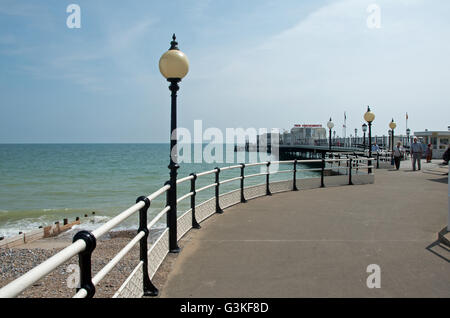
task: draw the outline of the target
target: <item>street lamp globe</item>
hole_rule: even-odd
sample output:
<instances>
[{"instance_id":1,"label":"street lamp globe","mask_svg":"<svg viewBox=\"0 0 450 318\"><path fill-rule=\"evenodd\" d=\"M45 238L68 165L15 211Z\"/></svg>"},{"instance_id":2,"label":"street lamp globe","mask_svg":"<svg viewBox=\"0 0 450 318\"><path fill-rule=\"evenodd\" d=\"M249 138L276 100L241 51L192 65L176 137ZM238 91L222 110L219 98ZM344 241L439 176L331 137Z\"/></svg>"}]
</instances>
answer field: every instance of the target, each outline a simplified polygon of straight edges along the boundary
<instances>
[{"instance_id":1,"label":"street lamp globe","mask_svg":"<svg viewBox=\"0 0 450 318\"><path fill-rule=\"evenodd\" d=\"M167 79L178 79L180 80L186 76L189 70L189 61L187 57L183 52L178 50L175 33L172 38L171 46L168 51L164 53L161 57L159 61L159 68L162 75Z\"/></svg>"},{"instance_id":2,"label":"street lamp globe","mask_svg":"<svg viewBox=\"0 0 450 318\"><path fill-rule=\"evenodd\" d=\"M329 121L327 124L327 127L331 130L334 126L334 122L333 124L331 117Z\"/></svg>"},{"instance_id":3,"label":"street lamp globe","mask_svg":"<svg viewBox=\"0 0 450 318\"><path fill-rule=\"evenodd\" d=\"M364 115L364 119L369 123L373 122L375 118L375 114L372 112L371 111L369 106L368 105L367 111Z\"/></svg>"},{"instance_id":4,"label":"street lamp globe","mask_svg":"<svg viewBox=\"0 0 450 318\"><path fill-rule=\"evenodd\" d=\"M392 118L392 121L390 122L389 126L393 131L396 127L396 124Z\"/></svg>"},{"instance_id":5,"label":"street lamp globe","mask_svg":"<svg viewBox=\"0 0 450 318\"><path fill-rule=\"evenodd\" d=\"M362 130L364 133L367 132L367 125L365 122L362 126Z\"/></svg>"}]
</instances>

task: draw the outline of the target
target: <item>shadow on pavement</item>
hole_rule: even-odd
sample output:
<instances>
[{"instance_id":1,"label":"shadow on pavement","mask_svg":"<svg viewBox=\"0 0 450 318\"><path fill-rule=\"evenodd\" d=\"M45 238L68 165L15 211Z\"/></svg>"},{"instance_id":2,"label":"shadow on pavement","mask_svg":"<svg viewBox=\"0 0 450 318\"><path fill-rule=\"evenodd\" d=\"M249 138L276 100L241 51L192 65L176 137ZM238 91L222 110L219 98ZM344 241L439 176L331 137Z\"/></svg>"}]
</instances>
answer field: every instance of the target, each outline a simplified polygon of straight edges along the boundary
<instances>
[{"instance_id":1,"label":"shadow on pavement","mask_svg":"<svg viewBox=\"0 0 450 318\"><path fill-rule=\"evenodd\" d=\"M437 256L446 261L450 263L450 259L443 255L448 255L448 254L450 251L450 249L448 248L444 245L439 242L439 239L428 246L425 249Z\"/></svg>"},{"instance_id":2,"label":"shadow on pavement","mask_svg":"<svg viewBox=\"0 0 450 318\"><path fill-rule=\"evenodd\" d=\"M443 177L445 178L433 179L427 179L427 180L441 183L446 184L448 184L448 177Z\"/></svg>"}]
</instances>

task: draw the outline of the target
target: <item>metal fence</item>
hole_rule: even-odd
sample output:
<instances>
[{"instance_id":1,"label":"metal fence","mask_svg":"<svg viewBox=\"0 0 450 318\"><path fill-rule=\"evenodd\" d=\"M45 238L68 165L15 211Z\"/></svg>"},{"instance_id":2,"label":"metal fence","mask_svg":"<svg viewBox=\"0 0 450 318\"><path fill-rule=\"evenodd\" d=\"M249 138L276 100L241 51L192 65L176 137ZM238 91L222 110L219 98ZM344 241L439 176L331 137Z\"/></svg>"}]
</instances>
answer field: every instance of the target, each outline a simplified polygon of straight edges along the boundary
<instances>
[{"instance_id":1,"label":"metal fence","mask_svg":"<svg viewBox=\"0 0 450 318\"><path fill-rule=\"evenodd\" d=\"M190 191L177 198L177 203L190 198L190 209L179 216L174 228L168 224L155 241L149 245L148 240L149 232L157 223L172 208L167 204L149 223L147 219L148 209L154 200L164 194L168 194L171 185L167 184L155 192L147 196L138 197L135 204L91 232L81 231L74 236L73 243L17 279L0 289L0 297L15 297L74 256L78 255L80 268L80 285L73 298L89 298L95 296L95 287L123 258L131 249L139 243L140 247L140 258L138 264L113 297L129 297L156 296L159 290L150 282L169 251L169 233L173 231L177 233L177 240L181 239L191 228L200 228L199 223L216 213L222 213L223 209L239 203L244 203L251 199L279 192L327 186L328 171L338 172L344 170L346 175L341 174L338 179L330 179L330 185L354 184L359 174L366 170L371 171L373 158L362 157L347 155L343 158L331 153L328 158L309 160L295 160L242 164L215 169L191 175L177 180L177 184L190 182ZM134 214L139 214L139 227L136 235L100 270L92 277L91 256L97 245L97 240ZM320 178L313 178L306 180L297 178L297 171L320 171ZM196 198L197 194L211 188L215 189L214 196L202 202L197 202ZM209 175L214 175L216 180L212 183L199 188L196 183L197 179ZM221 194L220 185L232 182L239 182L239 187L227 193ZM265 183L251 186L245 186L245 180L265 175ZM238 172L237 176L221 181L220 173L227 170L234 170ZM263 172L246 175L246 168L261 166ZM271 176L275 174L284 174L288 176L285 180L277 181L271 181ZM287 169L271 171L271 166L276 164ZM304 168L298 164L314 164L314 168Z\"/></svg>"}]
</instances>

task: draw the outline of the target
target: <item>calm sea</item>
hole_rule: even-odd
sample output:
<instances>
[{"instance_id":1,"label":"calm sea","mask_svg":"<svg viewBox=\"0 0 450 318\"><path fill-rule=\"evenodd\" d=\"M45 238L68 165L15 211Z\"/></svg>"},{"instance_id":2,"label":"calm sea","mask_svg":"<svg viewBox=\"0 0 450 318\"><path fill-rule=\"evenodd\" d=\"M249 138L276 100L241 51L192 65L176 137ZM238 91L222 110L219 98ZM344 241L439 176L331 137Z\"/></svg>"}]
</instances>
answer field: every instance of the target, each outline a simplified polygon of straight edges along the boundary
<instances>
[{"instance_id":1,"label":"calm sea","mask_svg":"<svg viewBox=\"0 0 450 318\"><path fill-rule=\"evenodd\" d=\"M169 176L168 164L169 160L169 144L0 144L0 236L9 236L51 224L64 218L71 220L81 216L83 228L91 229L97 227L133 204L139 195L148 195L162 187ZM186 176L193 172L199 172L219 167L231 165L230 163L180 163L179 178ZM152 203L149 219L165 205L165 195ZM221 185L221 192L227 192L240 186L238 181ZM229 178L239 176L239 169L221 172L221 178ZM137 219L133 217L117 229L136 228ZM213 182L214 175L198 178L199 187ZM198 194L198 201L212 197L214 188ZM247 180L245 185L264 183L264 176ZM179 213L189 210L189 198L179 204ZM179 196L189 191L189 181L178 189ZM223 153L233 156L237 160L233 148L224 146ZM274 175L273 179L291 178L291 174ZM247 168L247 173L256 173L260 171L258 167ZM313 176L315 172L306 172L299 177ZM95 216L84 218L85 213L91 215L94 210ZM249 153L244 161L249 163ZM287 166L280 169L288 169Z\"/></svg>"}]
</instances>

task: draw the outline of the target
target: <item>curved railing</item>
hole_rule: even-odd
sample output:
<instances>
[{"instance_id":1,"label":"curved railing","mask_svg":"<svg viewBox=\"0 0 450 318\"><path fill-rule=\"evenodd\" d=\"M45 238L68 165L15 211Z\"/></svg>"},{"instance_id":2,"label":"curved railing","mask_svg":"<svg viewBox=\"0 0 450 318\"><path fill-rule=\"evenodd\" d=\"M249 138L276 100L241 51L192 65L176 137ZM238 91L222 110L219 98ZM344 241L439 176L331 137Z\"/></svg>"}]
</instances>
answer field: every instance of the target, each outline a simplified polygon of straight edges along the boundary
<instances>
[{"instance_id":1,"label":"curved railing","mask_svg":"<svg viewBox=\"0 0 450 318\"><path fill-rule=\"evenodd\" d=\"M274 193L308 188L306 179L297 179L297 171L315 171L320 172L320 184L317 178L310 178L311 187L326 187L325 176L345 170L345 175L340 174L340 184L353 184L357 174L364 170L370 171L374 167L370 164L374 158L370 158L347 155L343 158L330 154L327 158L308 160L293 160L242 164L225 167L190 175L176 181L177 185L190 181L190 191L177 198L177 203L190 198L190 209L180 215L177 219L175 230L168 225L149 247L148 240L149 232L171 208L168 204L148 223L147 218L148 210L153 200L168 192L172 185L168 184L146 197L139 197L135 204L91 232L81 231L74 236L73 243L20 277L0 289L0 297L15 297L73 257L78 255L80 268L80 283L74 298L82 298L93 297L95 293L95 287L103 280L134 246L140 243L140 259L138 264L113 297L140 297L144 295L157 295L158 289L152 284L151 279L169 252L169 231L176 231L178 241L192 228L200 228L199 223L215 213L221 213L223 209L238 203L244 203L249 199ZM92 277L91 256L99 239L130 217L139 212L139 226L137 234L101 269ZM196 200L197 194L211 188L215 189L214 196L198 204ZM208 175L214 175L216 179L213 183L197 188L197 179ZM239 187L225 194L220 194L220 186L229 183L240 181ZM239 170L239 175L225 180L220 180L220 173L228 170ZM245 187L245 180L265 176L265 183ZM271 176L276 174L293 174L288 180L271 181ZM245 175L246 168L262 166L261 172ZM281 165L291 165L289 169L272 171L270 167L276 164ZM316 168L304 168L298 164L316 164Z\"/></svg>"}]
</instances>

